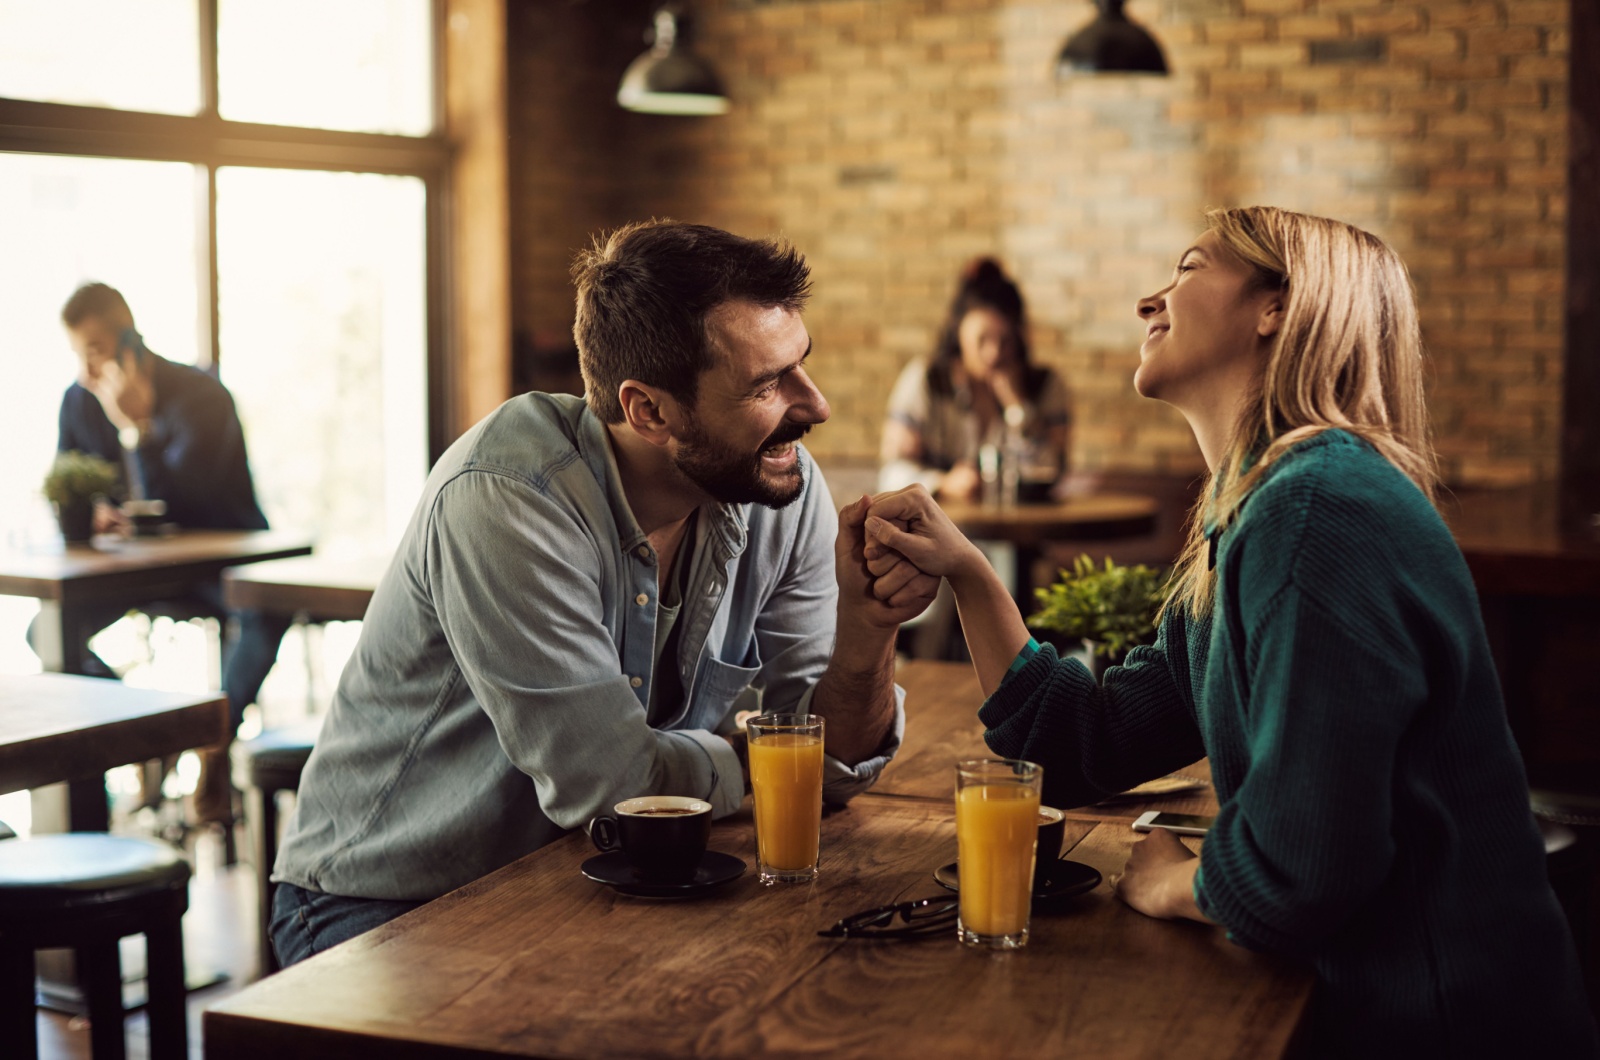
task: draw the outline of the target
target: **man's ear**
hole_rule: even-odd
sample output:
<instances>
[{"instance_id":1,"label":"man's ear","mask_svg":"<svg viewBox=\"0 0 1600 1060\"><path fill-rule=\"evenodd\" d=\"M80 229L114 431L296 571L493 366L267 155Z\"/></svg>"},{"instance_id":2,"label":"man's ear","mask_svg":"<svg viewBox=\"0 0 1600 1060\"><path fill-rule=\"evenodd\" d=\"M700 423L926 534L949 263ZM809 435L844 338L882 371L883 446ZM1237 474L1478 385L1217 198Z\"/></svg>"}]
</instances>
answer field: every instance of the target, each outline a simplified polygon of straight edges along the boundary
<instances>
[{"instance_id":1,"label":"man's ear","mask_svg":"<svg viewBox=\"0 0 1600 1060\"><path fill-rule=\"evenodd\" d=\"M676 401L662 390L629 378L619 385L618 397L626 422L640 437L654 445L664 446L671 440L673 427L681 420Z\"/></svg>"},{"instance_id":2,"label":"man's ear","mask_svg":"<svg viewBox=\"0 0 1600 1060\"><path fill-rule=\"evenodd\" d=\"M1283 323L1285 311L1283 297L1275 296L1264 305L1258 318L1258 336L1262 338L1269 338L1277 334Z\"/></svg>"}]
</instances>

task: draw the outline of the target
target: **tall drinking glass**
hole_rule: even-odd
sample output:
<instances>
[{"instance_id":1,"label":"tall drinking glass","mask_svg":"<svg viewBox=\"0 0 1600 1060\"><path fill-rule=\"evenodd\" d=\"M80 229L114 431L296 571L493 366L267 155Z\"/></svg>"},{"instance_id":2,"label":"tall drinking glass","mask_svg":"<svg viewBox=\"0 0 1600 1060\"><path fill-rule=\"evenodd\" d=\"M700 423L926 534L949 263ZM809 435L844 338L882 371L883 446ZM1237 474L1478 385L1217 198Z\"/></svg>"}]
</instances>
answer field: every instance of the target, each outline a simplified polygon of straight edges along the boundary
<instances>
[{"instance_id":1,"label":"tall drinking glass","mask_svg":"<svg viewBox=\"0 0 1600 1060\"><path fill-rule=\"evenodd\" d=\"M780 882L808 882L817 876L822 795L824 718L808 714L771 714L754 717L746 723L750 777L754 800L760 882L768 885Z\"/></svg>"},{"instance_id":2,"label":"tall drinking glass","mask_svg":"<svg viewBox=\"0 0 1600 1060\"><path fill-rule=\"evenodd\" d=\"M1037 764L1018 760L969 760L956 764L956 809L958 848L959 900L958 934L963 944L993 949L1017 949L1027 943L1043 769Z\"/></svg>"}]
</instances>

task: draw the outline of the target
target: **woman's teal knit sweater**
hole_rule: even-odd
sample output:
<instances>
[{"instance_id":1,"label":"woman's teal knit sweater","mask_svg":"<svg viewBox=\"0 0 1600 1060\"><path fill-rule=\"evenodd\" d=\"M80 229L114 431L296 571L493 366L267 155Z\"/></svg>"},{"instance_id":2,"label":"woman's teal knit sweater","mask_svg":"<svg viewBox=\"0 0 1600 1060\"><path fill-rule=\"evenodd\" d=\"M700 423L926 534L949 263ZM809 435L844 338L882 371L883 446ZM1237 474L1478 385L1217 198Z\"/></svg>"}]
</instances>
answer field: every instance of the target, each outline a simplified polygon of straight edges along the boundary
<instances>
[{"instance_id":1,"label":"woman's teal knit sweater","mask_svg":"<svg viewBox=\"0 0 1600 1060\"><path fill-rule=\"evenodd\" d=\"M1548 884L1543 846L1529 810L1526 777L1507 723L1472 581L1453 538L1423 494L1369 445L1342 431L1327 431L1278 459L1216 544L1217 591L1211 616L1190 617L1170 608L1153 646L1138 648L1098 686L1083 667L1044 648L1002 686L980 711L993 752L1043 764L1046 803L1072 807L1209 756L1220 813L1202 848L1195 895L1202 910L1243 946L1309 959L1319 976L1307 1033L1317 1052L1347 1056L1600 1056L1567 925Z\"/></svg>"}]
</instances>

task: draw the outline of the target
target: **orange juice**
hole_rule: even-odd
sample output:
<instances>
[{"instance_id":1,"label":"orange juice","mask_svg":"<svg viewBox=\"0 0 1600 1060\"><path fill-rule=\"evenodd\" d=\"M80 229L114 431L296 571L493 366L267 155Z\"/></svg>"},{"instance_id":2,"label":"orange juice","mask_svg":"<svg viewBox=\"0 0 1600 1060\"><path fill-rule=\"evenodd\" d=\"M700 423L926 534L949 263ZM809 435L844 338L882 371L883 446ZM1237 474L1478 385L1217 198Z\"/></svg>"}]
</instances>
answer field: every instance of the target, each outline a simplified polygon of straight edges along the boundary
<instances>
[{"instance_id":1,"label":"orange juice","mask_svg":"<svg viewBox=\"0 0 1600 1060\"><path fill-rule=\"evenodd\" d=\"M759 855L762 867L786 872L811 869L818 859L823 769L823 739L816 735L780 732L762 735L749 743L748 756L753 795Z\"/></svg>"},{"instance_id":2,"label":"orange juice","mask_svg":"<svg viewBox=\"0 0 1600 1060\"><path fill-rule=\"evenodd\" d=\"M959 878L960 922L964 929L982 936L1012 936L1028 929L1040 800L1038 787L1013 784L979 784L959 789L956 802Z\"/></svg>"}]
</instances>

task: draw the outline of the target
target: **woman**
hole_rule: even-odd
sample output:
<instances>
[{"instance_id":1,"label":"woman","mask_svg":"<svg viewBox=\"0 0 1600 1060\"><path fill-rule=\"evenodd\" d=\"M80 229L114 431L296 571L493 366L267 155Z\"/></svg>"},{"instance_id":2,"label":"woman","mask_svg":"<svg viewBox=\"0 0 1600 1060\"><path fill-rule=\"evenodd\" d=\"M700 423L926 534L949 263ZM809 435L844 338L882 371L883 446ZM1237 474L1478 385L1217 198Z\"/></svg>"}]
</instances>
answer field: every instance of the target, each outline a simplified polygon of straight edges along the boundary
<instances>
[{"instance_id":1,"label":"woman","mask_svg":"<svg viewBox=\"0 0 1600 1060\"><path fill-rule=\"evenodd\" d=\"M1137 648L1097 686L1085 669L1032 642L1007 592L919 486L877 499L867 525L879 597L893 597L914 567L950 579L987 700L980 712L992 751L1044 764L1046 802L1067 806L1086 803L1209 755L1220 811L1198 858L1163 831L1136 845L1116 891L1144 914L1222 924L1240 945L1309 959L1319 975L1308 1035L1312 1049L1339 1056L1595 1056L1599 1051L1566 924L1547 882L1542 844L1528 809L1526 778L1507 725L1472 583L1460 554L1430 501L1437 473L1426 430L1420 333L1408 276L1398 257L1376 237L1337 222L1264 207L1212 212L1207 233L1181 255L1172 282L1137 305L1148 328L1134 382L1139 394L1173 403L1189 420L1212 475L1174 574L1154 646Z\"/></svg>"},{"instance_id":2,"label":"woman","mask_svg":"<svg viewBox=\"0 0 1600 1060\"><path fill-rule=\"evenodd\" d=\"M992 444L999 453L1008 428L1015 432L1023 479L1047 488L1065 470L1070 419L1066 389L1053 370L1030 365L1024 304L1019 290L992 258L979 258L964 270L933 360L917 359L906 366L891 394L882 441L880 488L890 490L920 481L933 495L961 500L978 500L983 486L978 460L981 447Z\"/></svg>"}]
</instances>

